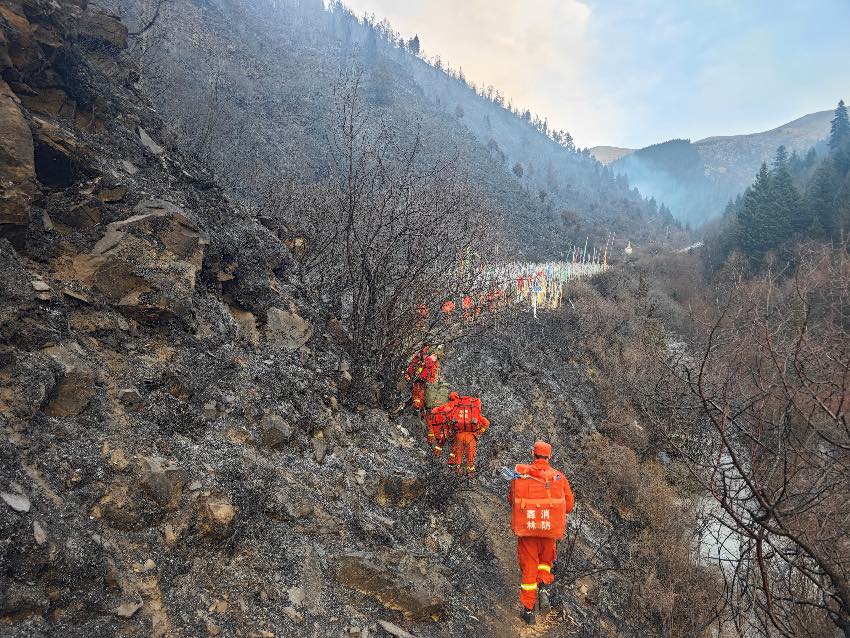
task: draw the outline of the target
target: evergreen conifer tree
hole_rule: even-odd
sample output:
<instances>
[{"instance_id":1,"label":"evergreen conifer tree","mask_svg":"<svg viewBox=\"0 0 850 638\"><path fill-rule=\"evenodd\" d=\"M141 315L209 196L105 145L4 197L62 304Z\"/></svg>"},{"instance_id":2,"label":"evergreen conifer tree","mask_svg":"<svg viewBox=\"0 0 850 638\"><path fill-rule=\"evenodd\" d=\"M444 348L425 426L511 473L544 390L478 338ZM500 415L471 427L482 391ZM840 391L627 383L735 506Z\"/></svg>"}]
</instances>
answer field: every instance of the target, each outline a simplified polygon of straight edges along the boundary
<instances>
[{"instance_id":1,"label":"evergreen conifer tree","mask_svg":"<svg viewBox=\"0 0 850 638\"><path fill-rule=\"evenodd\" d=\"M409 40L408 44L408 48L410 52L414 55L419 56L421 45L420 40L417 33L413 38Z\"/></svg>"},{"instance_id":2,"label":"evergreen conifer tree","mask_svg":"<svg viewBox=\"0 0 850 638\"><path fill-rule=\"evenodd\" d=\"M789 168L789 160L785 146L780 146L777 150L770 178L770 189L768 203L770 209L772 224L775 231L774 242L778 244L786 240L792 235L805 229L800 197L793 183Z\"/></svg>"},{"instance_id":3,"label":"evergreen conifer tree","mask_svg":"<svg viewBox=\"0 0 850 638\"><path fill-rule=\"evenodd\" d=\"M747 256L758 262L762 259L765 253L773 247L774 235L772 229L770 204L771 200L772 180L766 164L763 163L754 183L747 190L744 196L742 205L738 212L739 232L739 243Z\"/></svg>"},{"instance_id":4,"label":"evergreen conifer tree","mask_svg":"<svg viewBox=\"0 0 850 638\"><path fill-rule=\"evenodd\" d=\"M827 159L817 168L808 185L806 193L805 204L809 221L809 225L812 230L812 237L816 239L823 239L832 233L835 210L836 198L840 183L834 164L831 160Z\"/></svg>"},{"instance_id":5,"label":"evergreen conifer tree","mask_svg":"<svg viewBox=\"0 0 850 638\"><path fill-rule=\"evenodd\" d=\"M807 231L808 236L815 239L823 239L827 234L825 227L821 220L820 216L814 215L811 220L811 223Z\"/></svg>"},{"instance_id":6,"label":"evergreen conifer tree","mask_svg":"<svg viewBox=\"0 0 850 638\"><path fill-rule=\"evenodd\" d=\"M850 120L847 109L843 100L840 100L834 114L834 118L831 123L831 130L829 144L831 151L837 151L850 141Z\"/></svg>"},{"instance_id":7,"label":"evergreen conifer tree","mask_svg":"<svg viewBox=\"0 0 850 638\"><path fill-rule=\"evenodd\" d=\"M850 172L844 178L843 182L839 188L835 200L835 209L833 217L833 229L837 236L846 241L850 236Z\"/></svg>"}]
</instances>

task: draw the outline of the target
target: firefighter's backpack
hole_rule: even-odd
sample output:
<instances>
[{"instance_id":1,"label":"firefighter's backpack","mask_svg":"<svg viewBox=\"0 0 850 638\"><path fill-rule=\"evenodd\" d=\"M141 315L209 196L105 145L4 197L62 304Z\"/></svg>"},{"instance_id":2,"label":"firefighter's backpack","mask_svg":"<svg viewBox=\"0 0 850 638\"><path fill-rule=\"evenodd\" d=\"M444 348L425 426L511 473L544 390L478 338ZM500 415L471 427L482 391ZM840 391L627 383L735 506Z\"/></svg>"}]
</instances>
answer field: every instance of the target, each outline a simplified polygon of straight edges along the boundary
<instances>
[{"instance_id":1,"label":"firefighter's backpack","mask_svg":"<svg viewBox=\"0 0 850 638\"><path fill-rule=\"evenodd\" d=\"M479 397L461 396L455 403L453 407L450 419L454 430L458 432L478 432L480 427L481 417L481 401Z\"/></svg>"},{"instance_id":2,"label":"firefighter's backpack","mask_svg":"<svg viewBox=\"0 0 850 638\"><path fill-rule=\"evenodd\" d=\"M567 518L565 498L566 479L561 473L549 468L536 468L530 465L517 465L515 471L520 476L513 481L512 529L518 537L529 537L562 539L565 533Z\"/></svg>"}]
</instances>

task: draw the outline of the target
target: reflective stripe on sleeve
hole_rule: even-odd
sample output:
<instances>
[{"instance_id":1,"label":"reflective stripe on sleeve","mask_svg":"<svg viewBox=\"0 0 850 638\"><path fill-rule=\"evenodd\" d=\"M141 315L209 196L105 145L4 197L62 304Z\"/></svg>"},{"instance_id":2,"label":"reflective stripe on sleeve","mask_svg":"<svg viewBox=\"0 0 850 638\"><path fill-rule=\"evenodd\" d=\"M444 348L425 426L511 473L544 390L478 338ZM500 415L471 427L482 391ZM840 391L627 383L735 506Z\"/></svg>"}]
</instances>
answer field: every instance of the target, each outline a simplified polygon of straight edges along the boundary
<instances>
[{"instance_id":1,"label":"reflective stripe on sleeve","mask_svg":"<svg viewBox=\"0 0 850 638\"><path fill-rule=\"evenodd\" d=\"M549 565L543 564L539 564L538 566L538 570L546 571L547 572L551 573L551 568Z\"/></svg>"},{"instance_id":2,"label":"reflective stripe on sleeve","mask_svg":"<svg viewBox=\"0 0 850 638\"><path fill-rule=\"evenodd\" d=\"M531 584L522 583L521 585L521 589L523 590L530 591L536 590L538 589L538 585L536 582Z\"/></svg>"}]
</instances>

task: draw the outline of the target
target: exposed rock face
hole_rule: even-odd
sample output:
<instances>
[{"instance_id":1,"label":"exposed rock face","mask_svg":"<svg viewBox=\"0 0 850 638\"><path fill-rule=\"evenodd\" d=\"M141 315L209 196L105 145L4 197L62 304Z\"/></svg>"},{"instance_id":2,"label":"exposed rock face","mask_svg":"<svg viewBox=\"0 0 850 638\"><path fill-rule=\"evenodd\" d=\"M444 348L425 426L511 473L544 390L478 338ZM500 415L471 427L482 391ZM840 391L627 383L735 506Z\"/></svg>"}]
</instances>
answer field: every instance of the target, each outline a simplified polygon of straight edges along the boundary
<instances>
[{"instance_id":1,"label":"exposed rock face","mask_svg":"<svg viewBox=\"0 0 850 638\"><path fill-rule=\"evenodd\" d=\"M143 457L140 461L140 484L145 493L157 503L168 510L175 510L179 504L183 489L188 480L186 472L177 466L157 457Z\"/></svg>"},{"instance_id":2,"label":"exposed rock face","mask_svg":"<svg viewBox=\"0 0 850 638\"><path fill-rule=\"evenodd\" d=\"M78 356L69 349L62 346L49 347L46 352L58 366L60 370L59 380L52 393L49 402L44 411L48 416L63 417L68 417L77 415L84 409L95 394L95 375L91 368Z\"/></svg>"},{"instance_id":3,"label":"exposed rock face","mask_svg":"<svg viewBox=\"0 0 850 638\"><path fill-rule=\"evenodd\" d=\"M155 155L161 155L164 153L164 149L155 142L143 128L139 127L138 130L139 137L145 148Z\"/></svg>"},{"instance_id":4,"label":"exposed rock face","mask_svg":"<svg viewBox=\"0 0 850 638\"><path fill-rule=\"evenodd\" d=\"M399 507L403 508L408 507L422 497L425 492L425 485L416 477L391 476L381 479L378 486L378 492L376 497L377 503L383 507Z\"/></svg>"},{"instance_id":5,"label":"exposed rock face","mask_svg":"<svg viewBox=\"0 0 850 638\"><path fill-rule=\"evenodd\" d=\"M62 220L69 226L76 228L89 229L100 223L102 215L102 207L99 200L94 198L90 198L84 202L70 208L66 218Z\"/></svg>"},{"instance_id":6,"label":"exposed rock face","mask_svg":"<svg viewBox=\"0 0 850 638\"><path fill-rule=\"evenodd\" d=\"M340 370L339 377L337 382L340 393L343 396L347 395L351 387L353 380L353 378L349 370Z\"/></svg>"},{"instance_id":7,"label":"exposed rock face","mask_svg":"<svg viewBox=\"0 0 850 638\"><path fill-rule=\"evenodd\" d=\"M56 190L67 188L81 176L91 172L90 168L92 151L81 144L76 134L64 126L43 119L39 117L33 117L36 127L34 131L36 178L44 188Z\"/></svg>"},{"instance_id":8,"label":"exposed rock face","mask_svg":"<svg viewBox=\"0 0 850 638\"><path fill-rule=\"evenodd\" d=\"M311 443L313 450L313 456L317 463L322 463L328 451L329 447L328 440L323 431L319 430L312 436Z\"/></svg>"},{"instance_id":9,"label":"exposed rock face","mask_svg":"<svg viewBox=\"0 0 850 638\"><path fill-rule=\"evenodd\" d=\"M274 414L268 414L263 417L261 421L262 433L262 441L264 445L272 449L278 450L283 449L292 438L293 434L293 428L287 421L278 415Z\"/></svg>"},{"instance_id":10,"label":"exposed rock face","mask_svg":"<svg viewBox=\"0 0 850 638\"><path fill-rule=\"evenodd\" d=\"M284 310L277 308L273 308L268 311L268 316L266 328L266 338L270 343L287 350L295 350L306 344L313 334L313 329L309 321L304 319L292 310Z\"/></svg>"},{"instance_id":11,"label":"exposed rock face","mask_svg":"<svg viewBox=\"0 0 850 638\"><path fill-rule=\"evenodd\" d=\"M112 526L118 529L130 529L138 523L141 517L137 504L137 497L131 489L130 485L122 481L109 486L92 510L92 515L96 518L103 518Z\"/></svg>"},{"instance_id":12,"label":"exposed rock face","mask_svg":"<svg viewBox=\"0 0 850 638\"><path fill-rule=\"evenodd\" d=\"M128 38L128 30L126 26L115 18L107 14L85 12L77 23L76 27L80 36L90 38L112 46L116 50L127 48Z\"/></svg>"},{"instance_id":13,"label":"exposed rock face","mask_svg":"<svg viewBox=\"0 0 850 638\"><path fill-rule=\"evenodd\" d=\"M0 160L0 237L7 236L17 247L22 247L31 218L30 204L40 185L50 187L70 185L75 167L65 161L69 150L43 129L56 128L35 116L64 117L85 128L102 126L98 113L103 111L103 99L96 94L84 73L76 74L64 54L65 48L71 41L78 41L86 48L102 57L104 47L113 52L127 47L127 29L119 20L104 13L86 9L85 4L46 2L39 0L21 0L0 5ZM37 133L34 141L32 129ZM29 118L23 113L29 110Z\"/></svg>"},{"instance_id":14,"label":"exposed rock face","mask_svg":"<svg viewBox=\"0 0 850 638\"><path fill-rule=\"evenodd\" d=\"M380 562L374 557L367 557L356 553L338 557L337 577L340 583L363 594L375 598L386 608L401 612L408 620L439 619L445 600L438 595L432 582L427 582L422 578L415 580L400 571L398 567Z\"/></svg>"},{"instance_id":15,"label":"exposed rock face","mask_svg":"<svg viewBox=\"0 0 850 638\"><path fill-rule=\"evenodd\" d=\"M29 126L19 107L20 101L4 81L0 78L0 237L7 236L20 242L20 235L30 221L30 202L35 189L35 167L33 141Z\"/></svg>"},{"instance_id":16,"label":"exposed rock face","mask_svg":"<svg viewBox=\"0 0 850 638\"><path fill-rule=\"evenodd\" d=\"M0 492L0 498L13 510L17 512L28 513L30 510L31 504L27 496L23 494Z\"/></svg>"},{"instance_id":17,"label":"exposed rock face","mask_svg":"<svg viewBox=\"0 0 850 638\"><path fill-rule=\"evenodd\" d=\"M197 520L197 530L201 535L212 538L221 538L227 535L235 518L236 513L229 496L223 493L212 493L198 498L196 510Z\"/></svg>"},{"instance_id":18,"label":"exposed rock face","mask_svg":"<svg viewBox=\"0 0 850 638\"><path fill-rule=\"evenodd\" d=\"M166 202L144 201L134 209L135 215L126 220L109 224L104 237L93 247L91 259L94 264L92 284L122 311L137 317L155 318L163 314L185 318L190 313L196 277L202 265L204 250L209 241L179 208Z\"/></svg>"},{"instance_id":19,"label":"exposed rock face","mask_svg":"<svg viewBox=\"0 0 850 638\"><path fill-rule=\"evenodd\" d=\"M237 324L240 338L252 346L257 346L260 342L260 335L256 323L256 319L252 313L230 306L229 309L234 319Z\"/></svg>"}]
</instances>

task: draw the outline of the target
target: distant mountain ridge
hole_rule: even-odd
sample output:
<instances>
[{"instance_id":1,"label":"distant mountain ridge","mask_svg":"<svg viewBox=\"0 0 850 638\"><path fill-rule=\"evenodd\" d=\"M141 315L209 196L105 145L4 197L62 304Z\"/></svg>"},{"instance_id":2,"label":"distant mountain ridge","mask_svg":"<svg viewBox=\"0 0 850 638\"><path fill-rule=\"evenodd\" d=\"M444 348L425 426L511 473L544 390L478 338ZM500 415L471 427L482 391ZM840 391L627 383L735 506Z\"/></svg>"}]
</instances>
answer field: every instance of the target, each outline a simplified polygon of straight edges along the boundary
<instances>
[{"instance_id":1,"label":"distant mountain ridge","mask_svg":"<svg viewBox=\"0 0 850 638\"><path fill-rule=\"evenodd\" d=\"M635 149L613 146L601 145L589 149L592 155L601 163L606 166L634 152Z\"/></svg>"},{"instance_id":2,"label":"distant mountain ridge","mask_svg":"<svg viewBox=\"0 0 850 638\"><path fill-rule=\"evenodd\" d=\"M618 147L600 146L589 150L602 164L607 165L616 173L626 175L631 186L637 187L642 193L668 205L678 220L698 226L718 216L728 202L749 185L762 162L770 162L779 146L784 145L790 153L804 154L828 137L833 111L827 110L805 115L767 131L749 134L708 137L695 142L684 140L672 140L633 151Z\"/></svg>"},{"instance_id":3,"label":"distant mountain ridge","mask_svg":"<svg viewBox=\"0 0 850 638\"><path fill-rule=\"evenodd\" d=\"M761 163L770 159L780 145L785 145L789 152L804 153L828 136L833 115L832 109L806 115L768 131L752 134L725 136L712 136L694 143L705 162L707 176L722 175L733 178L739 192L750 184Z\"/></svg>"}]
</instances>

